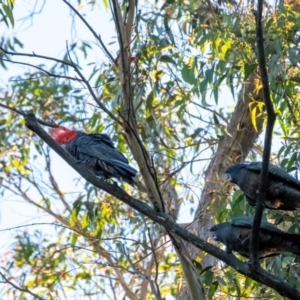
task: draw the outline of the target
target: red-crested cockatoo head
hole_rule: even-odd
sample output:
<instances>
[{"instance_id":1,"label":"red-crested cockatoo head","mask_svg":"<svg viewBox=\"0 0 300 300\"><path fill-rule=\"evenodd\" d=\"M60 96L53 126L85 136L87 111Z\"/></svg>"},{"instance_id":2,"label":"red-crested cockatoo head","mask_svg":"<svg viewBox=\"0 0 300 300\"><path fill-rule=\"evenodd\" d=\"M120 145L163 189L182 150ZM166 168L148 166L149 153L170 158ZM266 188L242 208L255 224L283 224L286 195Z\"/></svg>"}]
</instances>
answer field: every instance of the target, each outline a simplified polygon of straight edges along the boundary
<instances>
[{"instance_id":1,"label":"red-crested cockatoo head","mask_svg":"<svg viewBox=\"0 0 300 300\"><path fill-rule=\"evenodd\" d=\"M69 129L65 127L61 126L53 128L52 127L49 131L49 133L54 140L59 144L61 145L65 144L69 144L77 135L77 131L74 129Z\"/></svg>"}]
</instances>

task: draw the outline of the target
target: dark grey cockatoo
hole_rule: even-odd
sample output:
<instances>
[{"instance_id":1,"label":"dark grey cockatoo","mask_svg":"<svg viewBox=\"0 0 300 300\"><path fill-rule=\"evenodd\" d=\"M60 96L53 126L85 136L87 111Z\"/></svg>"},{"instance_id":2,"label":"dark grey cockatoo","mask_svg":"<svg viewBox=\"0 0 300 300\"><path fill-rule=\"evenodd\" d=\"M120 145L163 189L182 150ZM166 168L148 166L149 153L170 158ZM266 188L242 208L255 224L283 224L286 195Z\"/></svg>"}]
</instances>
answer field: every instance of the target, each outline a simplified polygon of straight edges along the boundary
<instances>
[{"instance_id":1,"label":"dark grey cockatoo","mask_svg":"<svg viewBox=\"0 0 300 300\"><path fill-rule=\"evenodd\" d=\"M267 186L265 203L267 208L271 209L290 210L296 210L300 209L300 182L290 175L280 167L272 164L270 164L269 169ZM260 180L260 174L262 166L262 162L252 162L254 163L242 164L237 164L229 167L225 172L224 179L236 184L243 192L248 202L253 206L255 206L257 199Z\"/></svg>"},{"instance_id":2,"label":"dark grey cockatoo","mask_svg":"<svg viewBox=\"0 0 300 300\"><path fill-rule=\"evenodd\" d=\"M103 177L105 180L113 177L126 182L132 185L139 184L135 178L137 171L129 165L128 161L123 154L118 151L114 146L111 140L107 134L87 134L81 131L67 129L67 128L61 126L50 129L49 133L55 141L64 147L75 159L83 164L92 171L96 176Z\"/></svg>"},{"instance_id":3,"label":"dark grey cockatoo","mask_svg":"<svg viewBox=\"0 0 300 300\"><path fill-rule=\"evenodd\" d=\"M221 223L217 225L211 226L210 233L213 239L222 243L226 246L226 250L229 254L233 251L237 252L241 255L248 258L250 255L249 251L252 226L254 217L250 216L242 216L234 219L230 222ZM291 252L300 256L300 235L287 233L280 230L272 224L262 219L259 234L259 241L258 250L259 258L263 258L280 254L284 252Z\"/></svg>"}]
</instances>

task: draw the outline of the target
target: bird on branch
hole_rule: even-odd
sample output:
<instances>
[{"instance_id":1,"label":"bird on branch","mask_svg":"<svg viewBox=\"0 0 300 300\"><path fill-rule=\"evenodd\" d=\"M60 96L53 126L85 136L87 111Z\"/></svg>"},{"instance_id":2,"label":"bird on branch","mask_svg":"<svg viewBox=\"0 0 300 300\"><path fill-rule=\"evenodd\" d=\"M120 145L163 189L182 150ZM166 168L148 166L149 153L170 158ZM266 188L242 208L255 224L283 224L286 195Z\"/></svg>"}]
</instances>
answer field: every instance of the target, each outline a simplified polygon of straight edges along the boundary
<instances>
[{"instance_id":1,"label":"bird on branch","mask_svg":"<svg viewBox=\"0 0 300 300\"><path fill-rule=\"evenodd\" d=\"M84 132L73 129L69 129L65 127L59 126L60 127L51 128L49 132L53 139L62 146L79 162L83 164L95 174L95 175L105 179L115 178L128 183L133 186L136 185L140 187L141 183L136 179L137 170L130 166L128 161L122 153L115 148L111 139L107 134L100 134L96 133L88 134Z\"/></svg>"},{"instance_id":2,"label":"bird on branch","mask_svg":"<svg viewBox=\"0 0 300 300\"><path fill-rule=\"evenodd\" d=\"M241 255L248 258L250 257L250 243L252 230L252 226L254 217L250 216L242 216L234 219L230 222L221 223L217 225L212 226L210 230L210 234L213 239L222 243L226 246L226 250L229 254L233 251L237 252ZM284 252L290 252L300 256L300 235L296 234L291 234L280 230L272 224L267 222L266 220L261 220L258 242L258 254L259 258L263 258L278 255Z\"/></svg>"},{"instance_id":3,"label":"bird on branch","mask_svg":"<svg viewBox=\"0 0 300 300\"><path fill-rule=\"evenodd\" d=\"M269 168L267 185L265 206L270 209L275 209L291 211L300 209L300 182L290 175L280 167L269 163ZM262 167L262 162L252 162L254 163L242 164L237 164L229 167L225 172L224 179L237 185L243 192L250 205L255 206L257 201L260 181L260 175Z\"/></svg>"}]
</instances>

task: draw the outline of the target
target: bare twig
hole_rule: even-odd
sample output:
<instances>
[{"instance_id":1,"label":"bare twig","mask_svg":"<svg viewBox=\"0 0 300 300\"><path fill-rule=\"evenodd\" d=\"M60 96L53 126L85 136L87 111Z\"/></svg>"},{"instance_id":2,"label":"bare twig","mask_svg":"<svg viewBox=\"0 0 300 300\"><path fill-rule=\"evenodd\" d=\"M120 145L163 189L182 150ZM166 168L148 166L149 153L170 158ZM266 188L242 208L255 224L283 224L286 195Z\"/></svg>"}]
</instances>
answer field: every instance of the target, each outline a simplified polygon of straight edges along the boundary
<instances>
[{"instance_id":1,"label":"bare twig","mask_svg":"<svg viewBox=\"0 0 300 300\"><path fill-rule=\"evenodd\" d=\"M7 283L17 290L21 292L30 294L31 295L36 299L42 300L46 300L47 299L43 298L36 294L32 292L26 287L24 288L20 287L13 283L9 280L6 277L1 271L0 274L2 277L5 283Z\"/></svg>"},{"instance_id":2,"label":"bare twig","mask_svg":"<svg viewBox=\"0 0 300 300\"><path fill-rule=\"evenodd\" d=\"M67 66L73 67L73 64L67 61L62 60L55 58L47 56L35 54L36 53L27 53L15 52L9 51L0 46L0 50L4 52L6 54L16 56L23 56L28 57L39 58L54 61L58 63L60 63L64 65L69 65Z\"/></svg>"},{"instance_id":3,"label":"bare twig","mask_svg":"<svg viewBox=\"0 0 300 300\"><path fill-rule=\"evenodd\" d=\"M43 72L49 76L50 77L60 78L67 79L75 81L82 81L78 78L69 76L54 74L38 66L31 64L18 61L14 61L1 58L3 59L1 60L8 62L16 64L23 65L35 68Z\"/></svg>"},{"instance_id":4,"label":"bare twig","mask_svg":"<svg viewBox=\"0 0 300 300\"><path fill-rule=\"evenodd\" d=\"M59 187L57 182L54 177L51 170L51 164L49 150L51 148L47 148L46 153L45 152L42 148L42 150L44 153L45 158L46 162L46 166L48 173L50 182L54 190L59 197L61 201L64 205L66 209L70 212L72 211L71 207L70 206L65 199L64 195L61 191Z\"/></svg>"},{"instance_id":5,"label":"bare twig","mask_svg":"<svg viewBox=\"0 0 300 300\"><path fill-rule=\"evenodd\" d=\"M158 273L159 263L156 256L155 246L154 245L150 234L149 227L148 229L148 235L150 242L151 246L154 259L155 265L155 277L154 282L156 286L156 289L160 297L161 297L161 296L158 283L158 277L159 271Z\"/></svg>"},{"instance_id":6,"label":"bare twig","mask_svg":"<svg viewBox=\"0 0 300 300\"><path fill-rule=\"evenodd\" d=\"M70 8L82 21L87 27L94 36L99 43L102 48L103 51L111 61L111 62L115 64L115 61L113 57L106 47L102 40L100 35L96 33L92 27L90 25L78 11L68 2L64 0L62 1L67 4Z\"/></svg>"},{"instance_id":7,"label":"bare twig","mask_svg":"<svg viewBox=\"0 0 300 300\"><path fill-rule=\"evenodd\" d=\"M132 300L138 300L137 296L132 292L123 275L121 271L119 270L120 266L116 265L113 260L111 253L110 253L105 249L98 244L100 243L96 243L92 242L91 244L95 249L101 253L101 254L113 268L116 275L117 279L121 285L126 296L127 297Z\"/></svg>"},{"instance_id":8,"label":"bare twig","mask_svg":"<svg viewBox=\"0 0 300 300\"><path fill-rule=\"evenodd\" d=\"M270 96L270 92L265 58L264 45L263 31L262 26L262 20L263 0L258 0L257 8L256 25L257 46L258 52L258 58L259 66L263 88L264 101L267 113L267 123L264 143L263 160L261 172L260 177L259 194L253 223L252 229L251 242L250 241L251 264L250 264L254 271L258 268L260 268L258 258L258 244L259 232L261 220L263 213L264 207L264 203L266 199L266 195L268 175L269 164L271 148L272 136L273 129L276 117L273 106Z\"/></svg>"},{"instance_id":9,"label":"bare twig","mask_svg":"<svg viewBox=\"0 0 300 300\"><path fill-rule=\"evenodd\" d=\"M19 193L19 194L24 200L40 209L52 216L57 220L63 224L71 229L71 227L69 224L69 222L59 215L55 213L49 208L43 206L30 199L26 192L23 191L21 187L16 184L14 184L14 186L17 190ZM8 187L5 187L10 190L12 190ZM73 230L75 231L74 228Z\"/></svg>"},{"instance_id":10,"label":"bare twig","mask_svg":"<svg viewBox=\"0 0 300 300\"><path fill-rule=\"evenodd\" d=\"M0 50L9 55L22 56L37 58L40 58L48 60L53 61L72 67L82 80L77 80L82 82L85 84L94 100L104 112L108 114L115 121L120 124L121 122L116 116L112 114L110 110L109 110L100 102L93 89L86 78L83 75L80 71L76 64L74 63L73 62L70 56L70 55L68 55L70 59L70 62L47 56L40 55L33 53L34 54L15 52L9 51L0 46ZM68 54L69 54L69 50L68 49Z\"/></svg>"},{"instance_id":11,"label":"bare twig","mask_svg":"<svg viewBox=\"0 0 300 300\"><path fill-rule=\"evenodd\" d=\"M108 278L109 280L110 287L113 293L114 299L117 300L116 289L113 285L113 278L110 277Z\"/></svg>"},{"instance_id":12,"label":"bare twig","mask_svg":"<svg viewBox=\"0 0 300 300\"><path fill-rule=\"evenodd\" d=\"M47 225L52 225L60 227L67 229L71 229L71 228L62 224L56 223L39 222L38 223L34 223L21 225L13 227L3 228L5 229L0 229L0 232L8 231L12 230L19 229L26 227L36 226Z\"/></svg>"},{"instance_id":13,"label":"bare twig","mask_svg":"<svg viewBox=\"0 0 300 300\"><path fill-rule=\"evenodd\" d=\"M104 112L108 114L113 120L120 124L121 124L121 122L110 110L106 108L104 104L100 101L99 100L94 91L92 87L87 80L80 71L76 64L74 64L70 55L68 47L68 44L66 45L67 49L68 56L72 64L72 66L81 79L84 84L85 84L94 100Z\"/></svg>"},{"instance_id":14,"label":"bare twig","mask_svg":"<svg viewBox=\"0 0 300 300\"><path fill-rule=\"evenodd\" d=\"M12 111L18 114L24 116L22 117L26 117L27 114L24 112L15 108L9 106L4 104L0 103L0 107L2 107ZM47 122L40 119L37 119L38 122L42 125L44 125L50 127L58 127L58 125L53 122Z\"/></svg>"},{"instance_id":15,"label":"bare twig","mask_svg":"<svg viewBox=\"0 0 300 300\"><path fill-rule=\"evenodd\" d=\"M27 227L35 226L52 225L58 227L60 227L76 232L77 234L90 239L90 240L94 239L96 241L117 241L121 240L126 241L130 241L136 243L137 241L133 239L129 238L126 238L122 236L112 237L113 238L108 237L100 239L100 238L93 237L86 235L83 234L78 231L77 231L72 228L59 223L39 222L35 222L37 223L25 224L17 226L0 229L0 232L10 231L12 230L21 229ZM90 250L83 247L75 246L69 246L65 248L73 248L84 249L89 251L98 252L96 251ZM159 247L158 247L154 250L157 250L164 245L164 244ZM143 245L147 250L147 245ZM136 264L142 260L142 259L137 262L134 263ZM142 258L144 259L148 256L146 256Z\"/></svg>"},{"instance_id":16,"label":"bare twig","mask_svg":"<svg viewBox=\"0 0 300 300\"><path fill-rule=\"evenodd\" d=\"M133 274L137 274L141 276L146 279L149 283L151 288L151 290L154 296L159 300L163 300L160 293L159 287L157 283L158 282L155 282L148 276L141 271L132 263L129 255L127 254L125 249L123 245L122 244L123 248L124 254L126 257L133 271L132 272Z\"/></svg>"},{"instance_id":17,"label":"bare twig","mask_svg":"<svg viewBox=\"0 0 300 300\"><path fill-rule=\"evenodd\" d=\"M142 261L144 260L151 255L152 255L152 252L151 252L147 254L142 257L135 262L133 263L136 265ZM159 246L154 249L150 249L153 251L156 251L161 250L162 246L163 247L167 244L171 242L171 240L167 240L167 241L163 243Z\"/></svg>"},{"instance_id":18,"label":"bare twig","mask_svg":"<svg viewBox=\"0 0 300 300\"><path fill-rule=\"evenodd\" d=\"M46 198L42 190L40 185L35 181L34 174L33 174L31 179L29 176L24 177L24 179L28 181L37 191L40 195L42 200L43 199L46 202L47 196ZM48 210L49 209L49 205L50 204L46 203Z\"/></svg>"},{"instance_id":19,"label":"bare twig","mask_svg":"<svg viewBox=\"0 0 300 300\"><path fill-rule=\"evenodd\" d=\"M214 110L210 109L210 108L200 105L200 104L193 101L190 102L192 103L197 106L198 106L203 109L208 111L211 112L216 115L226 123L227 126L228 124L228 120L223 116L219 113Z\"/></svg>"}]
</instances>

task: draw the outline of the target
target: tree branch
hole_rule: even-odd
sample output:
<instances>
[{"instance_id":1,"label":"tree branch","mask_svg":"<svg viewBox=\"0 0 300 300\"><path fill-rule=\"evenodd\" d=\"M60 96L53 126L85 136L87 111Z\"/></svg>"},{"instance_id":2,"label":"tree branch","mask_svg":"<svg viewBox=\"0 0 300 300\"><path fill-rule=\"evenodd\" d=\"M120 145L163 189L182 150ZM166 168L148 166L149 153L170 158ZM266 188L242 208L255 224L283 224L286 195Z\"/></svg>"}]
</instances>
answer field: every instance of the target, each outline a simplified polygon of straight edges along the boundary
<instances>
[{"instance_id":1,"label":"tree branch","mask_svg":"<svg viewBox=\"0 0 300 300\"><path fill-rule=\"evenodd\" d=\"M80 82L81 80L75 77L66 76L62 75L54 74L38 66L31 64L18 61L14 61L2 58L1 60L4 61L11 63L22 65L23 65L35 68L43 72L49 76L49 77L60 78L76 81L78 81Z\"/></svg>"},{"instance_id":2,"label":"tree branch","mask_svg":"<svg viewBox=\"0 0 300 300\"><path fill-rule=\"evenodd\" d=\"M98 188L102 189L144 215L148 217L155 222L163 226L168 231L174 234L198 248L205 251L210 254L221 260L232 267L240 273L264 284L272 288L282 295L291 299L300 300L300 292L291 285L261 269L255 270L251 269L247 264L240 261L233 255L221 250L177 225L170 217L163 212L158 212L152 208L147 204L132 197L119 187L116 183L112 184L102 179L97 177L83 165L78 163L73 157L51 138L48 134L39 124L34 114L28 114L25 118L27 127L38 135L42 139L60 156L85 179Z\"/></svg>"},{"instance_id":3,"label":"tree branch","mask_svg":"<svg viewBox=\"0 0 300 300\"><path fill-rule=\"evenodd\" d=\"M53 61L72 67L79 76L81 80L86 86L94 100L104 112L108 115L115 121L120 124L121 122L115 115L111 113L111 111L107 109L103 103L100 102L93 89L86 78L83 75L80 71L76 64L74 63L69 55L70 61L70 62L58 59L51 57L40 55L33 53L34 54L15 52L7 51L7 50L0 46L0 50L9 55L22 56L37 58L40 58L48 60Z\"/></svg>"},{"instance_id":4,"label":"tree branch","mask_svg":"<svg viewBox=\"0 0 300 300\"><path fill-rule=\"evenodd\" d=\"M259 264L258 249L259 230L264 208L264 203L266 199L266 195L268 175L273 129L276 117L270 95L268 76L266 65L264 47L263 31L262 26L262 18L263 0L258 0L258 4L256 20L256 26L257 44L258 56L259 68L261 76L261 80L263 85L263 96L266 109L267 113L267 123L264 143L263 160L260 178L259 192L252 229L251 239L250 243L251 263L250 265L254 268L260 268Z\"/></svg>"},{"instance_id":5,"label":"tree branch","mask_svg":"<svg viewBox=\"0 0 300 300\"><path fill-rule=\"evenodd\" d=\"M81 72L75 63L73 63L70 53L69 54L68 43L67 46L67 50L68 56L76 73L78 74L84 84L85 84L88 89L90 93L90 94L94 100L99 106L107 115L111 117L111 119L115 121L119 124L121 124L121 121L108 109L106 107L103 103L100 102L94 91L92 87L89 83L88 81Z\"/></svg>"},{"instance_id":6,"label":"tree branch","mask_svg":"<svg viewBox=\"0 0 300 300\"><path fill-rule=\"evenodd\" d=\"M64 65L69 65L67 66L73 67L73 64L67 61L62 60L55 58L47 56L35 54L36 53L27 53L15 52L9 51L0 46L0 50L4 52L6 54L16 56L23 56L28 57L39 58L47 60L56 61L54 62L60 63Z\"/></svg>"},{"instance_id":7,"label":"tree branch","mask_svg":"<svg viewBox=\"0 0 300 300\"><path fill-rule=\"evenodd\" d=\"M159 267L159 263L157 259L154 243L153 243L149 228L147 228L148 232L148 236L150 243L153 255L153 259L155 263L155 277L154 281L157 289L159 291L158 279L159 269L158 271ZM161 295L160 296L161 298Z\"/></svg>"},{"instance_id":8,"label":"tree branch","mask_svg":"<svg viewBox=\"0 0 300 300\"><path fill-rule=\"evenodd\" d=\"M49 179L53 189L59 197L61 201L67 210L71 213L72 209L66 200L64 196L64 195L60 189L58 184L53 175L51 168L51 162L49 150L51 149L47 148L46 152L45 152L42 147L43 154L44 153L46 164L46 169L48 173Z\"/></svg>"},{"instance_id":9,"label":"tree branch","mask_svg":"<svg viewBox=\"0 0 300 300\"><path fill-rule=\"evenodd\" d=\"M0 107L2 107L12 111L18 114L23 116L24 118L28 115L26 113L22 111L9 106L4 104L0 103ZM40 119L37 119L37 123L38 122L42 125L44 125L50 127L58 127L58 125L53 122L47 122Z\"/></svg>"},{"instance_id":10,"label":"tree branch","mask_svg":"<svg viewBox=\"0 0 300 300\"><path fill-rule=\"evenodd\" d=\"M116 276L117 281L118 280L122 287L126 296L127 297L132 300L138 300L137 296L132 292L124 277L122 273L116 265L113 260L110 253L103 248L103 246L102 248L98 242L92 241L90 244L92 245L94 249L96 249L99 254L100 255L104 257L107 261L113 268Z\"/></svg>"},{"instance_id":11,"label":"tree branch","mask_svg":"<svg viewBox=\"0 0 300 300\"><path fill-rule=\"evenodd\" d=\"M127 13L126 24L126 28L125 32L126 36L126 45L128 48L131 43L131 40L132 30L134 19L135 14L136 2L135 0L129 0L128 2Z\"/></svg>"},{"instance_id":12,"label":"tree branch","mask_svg":"<svg viewBox=\"0 0 300 300\"><path fill-rule=\"evenodd\" d=\"M106 47L101 38L99 34L97 34L94 30L89 24L77 10L68 2L64 0L62 1L67 4L74 13L78 16L91 32L99 43L102 48L103 51L111 61L112 63L116 64L115 60L111 54Z\"/></svg>"},{"instance_id":13,"label":"tree branch","mask_svg":"<svg viewBox=\"0 0 300 300\"><path fill-rule=\"evenodd\" d=\"M27 287L23 288L20 287L13 283L9 280L6 277L1 271L0 274L2 277L4 281L4 282L9 284L17 290L21 292L27 293L33 296L35 298L33 299L45 300L47 299L43 298L36 294L30 291Z\"/></svg>"},{"instance_id":14,"label":"tree branch","mask_svg":"<svg viewBox=\"0 0 300 300\"><path fill-rule=\"evenodd\" d=\"M127 254L125 249L123 245L122 244L124 254L132 269L132 273L134 274L138 274L149 282L152 294L154 295L156 299L161 300L163 300L161 296L160 290L155 277L155 280L151 279L152 278L137 268L132 262L129 255Z\"/></svg>"}]
</instances>

